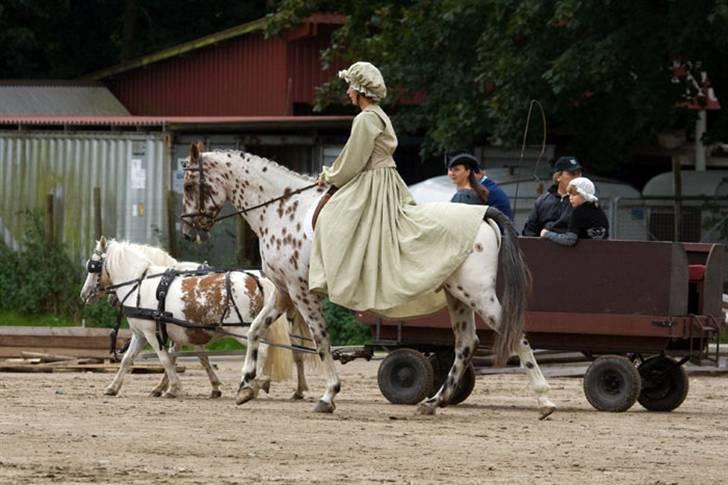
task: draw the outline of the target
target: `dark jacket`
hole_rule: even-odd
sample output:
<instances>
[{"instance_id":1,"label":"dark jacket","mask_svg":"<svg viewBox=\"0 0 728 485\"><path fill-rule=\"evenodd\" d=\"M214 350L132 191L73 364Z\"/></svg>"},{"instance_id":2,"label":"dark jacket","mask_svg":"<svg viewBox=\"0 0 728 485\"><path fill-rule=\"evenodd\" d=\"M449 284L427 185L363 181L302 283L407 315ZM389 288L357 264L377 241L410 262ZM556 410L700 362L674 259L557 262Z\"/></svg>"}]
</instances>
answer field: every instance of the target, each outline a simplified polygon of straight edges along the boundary
<instances>
[{"instance_id":1,"label":"dark jacket","mask_svg":"<svg viewBox=\"0 0 728 485\"><path fill-rule=\"evenodd\" d=\"M487 205L495 207L498 209L510 219L513 220L513 215L509 199L507 195L495 182L485 176L480 183L487 189L489 193ZM482 205L483 202L478 194L471 189L463 189L458 191L453 196L450 202L454 202L477 205Z\"/></svg>"},{"instance_id":2,"label":"dark jacket","mask_svg":"<svg viewBox=\"0 0 728 485\"><path fill-rule=\"evenodd\" d=\"M552 185L547 192L538 197L531 212L522 232L523 236L539 237L542 229L547 229L559 233L565 232L568 226L572 210L568 195L561 197L558 193L556 185Z\"/></svg>"},{"instance_id":3,"label":"dark jacket","mask_svg":"<svg viewBox=\"0 0 728 485\"><path fill-rule=\"evenodd\" d=\"M607 216L604 212L597 204L590 202L586 202L573 209L570 219L568 227L565 233L560 234L550 231L545 233L544 237L562 245L570 246L575 245L578 239L594 239L603 240L608 238L609 234L609 224Z\"/></svg>"}]
</instances>

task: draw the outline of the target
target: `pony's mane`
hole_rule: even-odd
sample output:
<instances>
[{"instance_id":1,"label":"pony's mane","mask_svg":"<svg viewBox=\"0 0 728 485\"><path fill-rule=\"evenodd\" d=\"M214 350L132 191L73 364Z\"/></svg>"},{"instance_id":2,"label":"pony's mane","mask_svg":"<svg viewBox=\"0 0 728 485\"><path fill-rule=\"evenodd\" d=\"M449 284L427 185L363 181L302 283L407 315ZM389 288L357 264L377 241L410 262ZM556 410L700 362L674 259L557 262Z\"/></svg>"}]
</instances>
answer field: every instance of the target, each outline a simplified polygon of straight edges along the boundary
<instances>
[{"instance_id":1,"label":"pony's mane","mask_svg":"<svg viewBox=\"0 0 728 485\"><path fill-rule=\"evenodd\" d=\"M150 258L135 246L142 246L125 241L112 241L109 242L106 253L106 268L109 273L114 273L120 268L128 268L135 274L132 276L140 276L144 270L156 264Z\"/></svg>"},{"instance_id":2,"label":"pony's mane","mask_svg":"<svg viewBox=\"0 0 728 485\"><path fill-rule=\"evenodd\" d=\"M131 247L141 252L156 265L161 266L170 266L168 267L176 266L179 262L165 251L160 248L144 244L125 242Z\"/></svg>"},{"instance_id":3,"label":"pony's mane","mask_svg":"<svg viewBox=\"0 0 728 485\"><path fill-rule=\"evenodd\" d=\"M259 160L277 169L280 169L282 172L307 181L314 182L316 179L308 175L302 174L288 168L272 160L254 154L249 152L245 152L238 150L216 150L207 153L226 155L230 154L239 157L243 162L245 155Z\"/></svg>"}]
</instances>

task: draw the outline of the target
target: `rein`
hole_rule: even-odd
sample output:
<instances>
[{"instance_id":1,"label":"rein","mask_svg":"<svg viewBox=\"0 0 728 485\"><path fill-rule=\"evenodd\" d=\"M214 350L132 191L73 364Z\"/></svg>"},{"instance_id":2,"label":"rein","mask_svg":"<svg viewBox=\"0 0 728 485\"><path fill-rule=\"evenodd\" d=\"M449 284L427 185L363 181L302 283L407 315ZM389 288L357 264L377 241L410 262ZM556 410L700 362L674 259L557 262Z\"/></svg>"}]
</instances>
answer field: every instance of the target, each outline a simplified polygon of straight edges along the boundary
<instances>
[{"instance_id":1,"label":"rein","mask_svg":"<svg viewBox=\"0 0 728 485\"><path fill-rule=\"evenodd\" d=\"M288 192L283 195L259 204L249 207L244 208L235 212L222 216L215 218L214 221L217 222L224 219L235 216L235 215L244 214L250 211L269 205L278 201L283 200L291 196L305 191L318 186L317 182L292 191ZM181 216L184 217L185 215Z\"/></svg>"}]
</instances>

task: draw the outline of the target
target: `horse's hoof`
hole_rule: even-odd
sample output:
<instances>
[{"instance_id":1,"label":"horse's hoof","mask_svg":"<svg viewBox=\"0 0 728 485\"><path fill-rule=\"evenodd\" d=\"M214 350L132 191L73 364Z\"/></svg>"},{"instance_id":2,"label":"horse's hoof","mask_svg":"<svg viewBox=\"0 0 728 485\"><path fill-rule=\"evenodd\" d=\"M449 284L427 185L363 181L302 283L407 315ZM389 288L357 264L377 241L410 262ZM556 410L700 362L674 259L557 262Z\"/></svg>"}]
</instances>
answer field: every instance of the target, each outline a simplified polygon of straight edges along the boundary
<instances>
[{"instance_id":1,"label":"horse's hoof","mask_svg":"<svg viewBox=\"0 0 728 485\"><path fill-rule=\"evenodd\" d=\"M219 398L222 396L222 392L220 390L216 389L214 390L212 390L211 393L210 398L213 399Z\"/></svg>"},{"instance_id":2,"label":"horse's hoof","mask_svg":"<svg viewBox=\"0 0 728 485\"><path fill-rule=\"evenodd\" d=\"M313 412L318 413L333 413L333 410L334 412L336 406L333 402L329 403L326 402L322 400L320 400L314 408Z\"/></svg>"},{"instance_id":3,"label":"horse's hoof","mask_svg":"<svg viewBox=\"0 0 728 485\"><path fill-rule=\"evenodd\" d=\"M552 404L548 405L539 407L539 420L543 420L547 418L549 416L556 410L556 406Z\"/></svg>"},{"instance_id":4,"label":"horse's hoof","mask_svg":"<svg viewBox=\"0 0 728 485\"><path fill-rule=\"evenodd\" d=\"M150 394L149 396L152 397L159 397L162 395L162 391L160 390L153 390Z\"/></svg>"},{"instance_id":5,"label":"horse's hoof","mask_svg":"<svg viewBox=\"0 0 728 485\"><path fill-rule=\"evenodd\" d=\"M437 406L433 406L426 403L422 403L417 407L416 411L416 415L435 415Z\"/></svg>"},{"instance_id":6,"label":"horse's hoof","mask_svg":"<svg viewBox=\"0 0 728 485\"><path fill-rule=\"evenodd\" d=\"M178 397L179 393L179 391L172 391L171 390L164 392L162 395L163 398L170 399L174 399Z\"/></svg>"},{"instance_id":7,"label":"horse's hoof","mask_svg":"<svg viewBox=\"0 0 728 485\"><path fill-rule=\"evenodd\" d=\"M116 396L118 392L118 391L112 388L106 388L104 392L104 395L109 396Z\"/></svg>"},{"instance_id":8,"label":"horse's hoof","mask_svg":"<svg viewBox=\"0 0 728 485\"><path fill-rule=\"evenodd\" d=\"M269 393L270 389L270 380L264 380L260 386L260 390L261 389L267 394Z\"/></svg>"},{"instance_id":9,"label":"horse's hoof","mask_svg":"<svg viewBox=\"0 0 728 485\"><path fill-rule=\"evenodd\" d=\"M252 388L248 387L243 387L239 389L238 394L236 400L236 404L241 405L255 398L256 392Z\"/></svg>"},{"instance_id":10,"label":"horse's hoof","mask_svg":"<svg viewBox=\"0 0 728 485\"><path fill-rule=\"evenodd\" d=\"M294 401L301 400L305 399L303 394L298 392L294 392L290 399L290 400Z\"/></svg>"}]
</instances>

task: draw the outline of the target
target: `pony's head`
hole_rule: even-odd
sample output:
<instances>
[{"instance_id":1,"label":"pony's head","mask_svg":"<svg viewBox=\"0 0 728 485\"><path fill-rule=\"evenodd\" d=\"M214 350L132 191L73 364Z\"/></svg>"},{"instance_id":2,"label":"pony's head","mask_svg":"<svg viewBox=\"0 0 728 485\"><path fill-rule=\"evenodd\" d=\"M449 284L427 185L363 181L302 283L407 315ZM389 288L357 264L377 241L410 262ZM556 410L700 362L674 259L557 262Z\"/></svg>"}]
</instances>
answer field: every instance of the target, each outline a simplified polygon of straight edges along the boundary
<instances>
[{"instance_id":1,"label":"pony's head","mask_svg":"<svg viewBox=\"0 0 728 485\"><path fill-rule=\"evenodd\" d=\"M100 240L96 241L94 249L86 264L87 276L81 291L80 296L82 300L85 304L91 304L96 302L106 292L105 288L111 285L109 276L104 267L104 263L109 244L103 235Z\"/></svg>"},{"instance_id":2,"label":"pony's head","mask_svg":"<svg viewBox=\"0 0 728 485\"><path fill-rule=\"evenodd\" d=\"M210 158L208 154L202 153L199 145L192 144L190 155L184 166L184 182L182 228L182 233L187 240L207 241L209 232L214 225L219 214L226 200L226 194L219 184L220 180L218 162Z\"/></svg>"}]
</instances>

